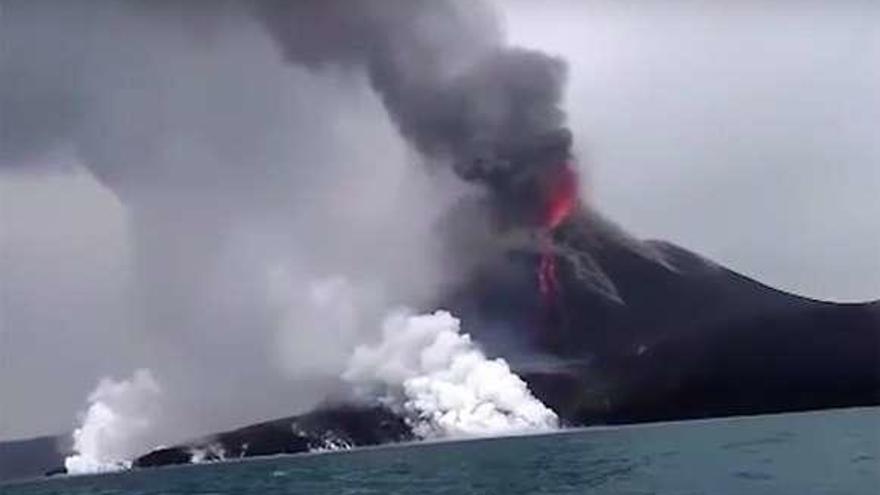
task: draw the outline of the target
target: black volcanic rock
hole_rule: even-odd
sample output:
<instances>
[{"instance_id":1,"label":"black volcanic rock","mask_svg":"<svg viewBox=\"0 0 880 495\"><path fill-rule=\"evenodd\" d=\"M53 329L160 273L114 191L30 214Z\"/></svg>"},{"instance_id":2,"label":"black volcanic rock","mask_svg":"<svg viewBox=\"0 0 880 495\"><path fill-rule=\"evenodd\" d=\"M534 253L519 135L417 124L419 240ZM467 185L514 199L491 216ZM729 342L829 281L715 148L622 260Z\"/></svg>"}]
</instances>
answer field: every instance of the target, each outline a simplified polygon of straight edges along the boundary
<instances>
[{"instance_id":1,"label":"black volcanic rock","mask_svg":"<svg viewBox=\"0 0 880 495\"><path fill-rule=\"evenodd\" d=\"M133 467L141 468L156 467L169 465L186 464L190 463L193 455L189 448L180 446L178 447L162 448L152 451L147 454L137 458L133 464Z\"/></svg>"},{"instance_id":2,"label":"black volcanic rock","mask_svg":"<svg viewBox=\"0 0 880 495\"><path fill-rule=\"evenodd\" d=\"M331 407L327 406L309 413L257 424L234 430L220 433L178 446L156 450L136 459L133 464L137 468L189 463L196 460L207 461L248 457L344 449L359 446L366 446L407 441L414 439L411 429L400 417L383 407L368 407L345 404Z\"/></svg>"},{"instance_id":3,"label":"black volcanic rock","mask_svg":"<svg viewBox=\"0 0 880 495\"><path fill-rule=\"evenodd\" d=\"M44 473L44 476L48 477L57 476L68 474L67 471L66 467L62 466L58 466L49 470Z\"/></svg>"}]
</instances>

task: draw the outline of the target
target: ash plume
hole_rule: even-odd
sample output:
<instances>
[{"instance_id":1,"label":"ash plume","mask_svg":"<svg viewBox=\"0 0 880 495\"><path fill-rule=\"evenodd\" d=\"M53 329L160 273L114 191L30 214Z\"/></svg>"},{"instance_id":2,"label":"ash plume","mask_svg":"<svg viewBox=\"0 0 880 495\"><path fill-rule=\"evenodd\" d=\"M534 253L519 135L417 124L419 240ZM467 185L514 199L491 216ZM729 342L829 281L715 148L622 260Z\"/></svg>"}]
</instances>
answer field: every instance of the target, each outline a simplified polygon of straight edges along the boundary
<instances>
[{"instance_id":1,"label":"ash plume","mask_svg":"<svg viewBox=\"0 0 880 495\"><path fill-rule=\"evenodd\" d=\"M482 3L450 0L387 1L378 0L358 2L310 0L297 2L271 1L257 2L257 13L290 62L318 70L336 67L364 71L403 136L426 157L450 165L462 179L483 184L507 207L528 205L535 216L535 201L543 201L548 173L567 166L572 138L565 124L565 115L560 106L566 70L565 62L540 52L506 46L502 27Z\"/></svg>"}]
</instances>

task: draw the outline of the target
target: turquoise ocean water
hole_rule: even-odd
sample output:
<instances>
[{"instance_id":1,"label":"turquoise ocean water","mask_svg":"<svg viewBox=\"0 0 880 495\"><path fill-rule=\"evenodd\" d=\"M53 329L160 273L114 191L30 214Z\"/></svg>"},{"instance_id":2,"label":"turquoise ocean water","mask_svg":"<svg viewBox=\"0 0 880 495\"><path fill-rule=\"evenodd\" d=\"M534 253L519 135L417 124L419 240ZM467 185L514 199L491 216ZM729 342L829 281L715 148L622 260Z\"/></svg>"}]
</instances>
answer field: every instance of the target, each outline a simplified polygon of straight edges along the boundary
<instances>
[{"instance_id":1,"label":"turquoise ocean water","mask_svg":"<svg viewBox=\"0 0 880 495\"><path fill-rule=\"evenodd\" d=\"M91 494L376 494L392 493L411 494L568 494L772 494L811 495L880 494L880 407L742 418L572 430L548 435L395 446L336 453L281 457L204 465L175 467L98 476L70 477L0 485L2 495Z\"/></svg>"}]
</instances>

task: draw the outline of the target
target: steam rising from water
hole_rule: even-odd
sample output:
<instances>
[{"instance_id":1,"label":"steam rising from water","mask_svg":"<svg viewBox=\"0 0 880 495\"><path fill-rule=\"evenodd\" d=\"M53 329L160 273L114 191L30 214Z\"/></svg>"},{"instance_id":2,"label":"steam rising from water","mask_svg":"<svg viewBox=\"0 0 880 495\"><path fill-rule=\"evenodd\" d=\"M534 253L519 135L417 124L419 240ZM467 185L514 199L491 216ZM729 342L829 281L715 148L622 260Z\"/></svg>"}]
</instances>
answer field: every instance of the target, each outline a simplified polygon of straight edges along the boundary
<instances>
[{"instance_id":1,"label":"steam rising from water","mask_svg":"<svg viewBox=\"0 0 880 495\"><path fill-rule=\"evenodd\" d=\"M104 377L88 398L89 406L80 426L73 433L75 454L65 458L65 467L70 474L82 474L114 471L129 468L131 459L144 452L152 443L151 431L160 413L159 399L162 395L162 390L148 369L138 369L130 379L118 381Z\"/></svg>"},{"instance_id":2,"label":"steam rising from water","mask_svg":"<svg viewBox=\"0 0 880 495\"><path fill-rule=\"evenodd\" d=\"M502 358L489 360L471 340L469 335L460 333L460 321L447 311L437 311L431 314L413 315L402 313L390 314L383 326L382 342L375 346L362 346L357 348L344 375L345 379L359 386L361 391L372 396L378 395L382 401L406 416L417 435L423 437L448 437L503 434L554 429L559 425L557 415L532 395L524 381L514 374Z\"/></svg>"}]
</instances>

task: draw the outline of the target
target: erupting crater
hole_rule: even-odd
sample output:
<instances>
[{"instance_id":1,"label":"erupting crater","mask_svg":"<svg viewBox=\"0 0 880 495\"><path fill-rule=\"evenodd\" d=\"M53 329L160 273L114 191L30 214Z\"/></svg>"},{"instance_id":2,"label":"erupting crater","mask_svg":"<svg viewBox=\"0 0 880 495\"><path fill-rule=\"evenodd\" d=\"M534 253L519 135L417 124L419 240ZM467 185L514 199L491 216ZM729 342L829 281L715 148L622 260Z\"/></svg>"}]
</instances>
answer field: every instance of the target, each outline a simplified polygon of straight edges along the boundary
<instances>
[{"instance_id":1,"label":"erupting crater","mask_svg":"<svg viewBox=\"0 0 880 495\"><path fill-rule=\"evenodd\" d=\"M557 168L555 172L549 176L545 191L545 202L541 219L540 234L541 256L538 269L538 287L545 304L550 305L554 302L559 285L556 266L556 257L553 251L553 237L555 230L570 217L578 205L578 186L577 175L570 163L567 162Z\"/></svg>"}]
</instances>

